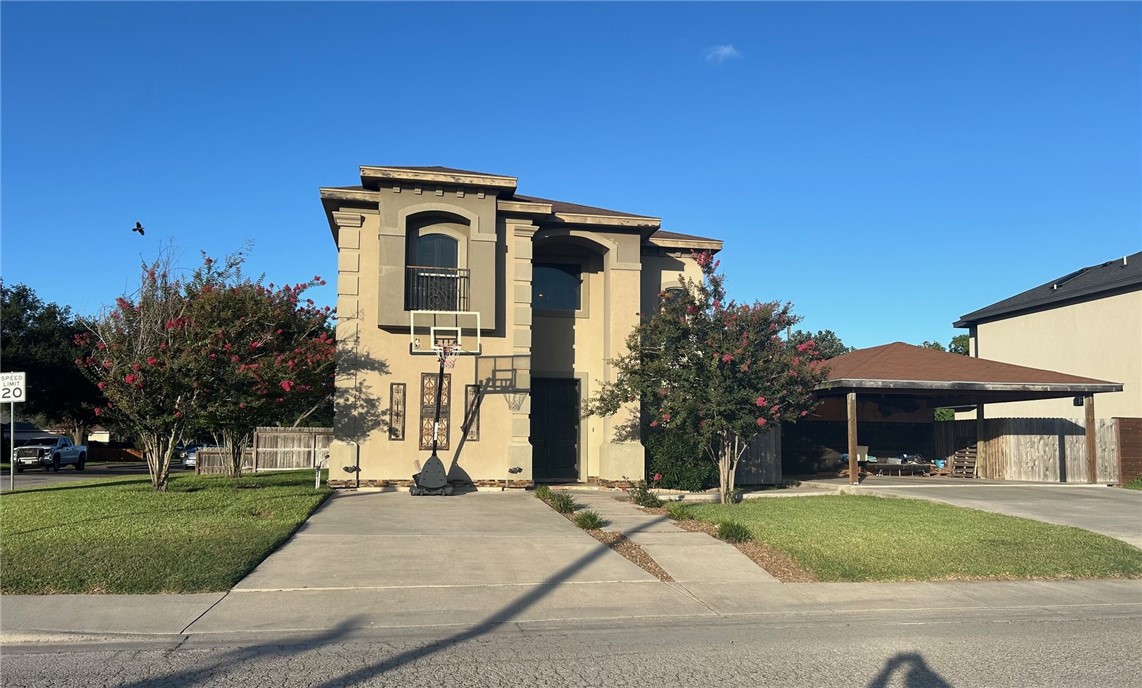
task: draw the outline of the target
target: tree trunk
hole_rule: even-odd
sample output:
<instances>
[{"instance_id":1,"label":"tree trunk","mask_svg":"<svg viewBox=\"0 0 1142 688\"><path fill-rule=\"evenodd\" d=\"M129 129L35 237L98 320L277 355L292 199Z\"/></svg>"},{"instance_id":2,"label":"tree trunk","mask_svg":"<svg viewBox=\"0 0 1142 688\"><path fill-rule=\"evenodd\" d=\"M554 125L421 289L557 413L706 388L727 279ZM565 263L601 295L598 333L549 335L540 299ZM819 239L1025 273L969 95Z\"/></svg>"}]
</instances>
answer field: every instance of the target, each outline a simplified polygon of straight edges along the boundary
<instances>
[{"instance_id":1,"label":"tree trunk","mask_svg":"<svg viewBox=\"0 0 1142 688\"><path fill-rule=\"evenodd\" d=\"M168 486L171 458L174 451L176 433L172 433L169 437L164 437L156 433L148 433L143 435L142 440L145 456L148 466L153 488L157 492L165 492Z\"/></svg>"},{"instance_id":2,"label":"tree trunk","mask_svg":"<svg viewBox=\"0 0 1142 688\"><path fill-rule=\"evenodd\" d=\"M242 466L245 450L249 443L250 435L232 431L223 431L222 434L224 444L228 450L229 460L226 466L226 474L230 477L237 478L242 476Z\"/></svg>"}]
</instances>

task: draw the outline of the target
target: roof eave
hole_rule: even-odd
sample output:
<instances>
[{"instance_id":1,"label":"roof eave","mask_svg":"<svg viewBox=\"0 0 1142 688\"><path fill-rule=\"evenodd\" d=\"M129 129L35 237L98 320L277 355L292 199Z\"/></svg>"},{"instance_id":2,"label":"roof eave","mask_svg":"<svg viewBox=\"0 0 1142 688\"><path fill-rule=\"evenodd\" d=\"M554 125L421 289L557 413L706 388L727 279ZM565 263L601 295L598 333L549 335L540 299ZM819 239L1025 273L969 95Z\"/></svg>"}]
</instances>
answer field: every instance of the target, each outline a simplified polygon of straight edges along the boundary
<instances>
[{"instance_id":1,"label":"roof eave","mask_svg":"<svg viewBox=\"0 0 1142 688\"><path fill-rule=\"evenodd\" d=\"M369 166L360 166L360 173L362 180L369 179L376 179L428 183L450 184L508 190L514 190L517 186L517 178L497 175L417 170L395 167Z\"/></svg>"},{"instance_id":2,"label":"roof eave","mask_svg":"<svg viewBox=\"0 0 1142 688\"><path fill-rule=\"evenodd\" d=\"M844 389L894 390L898 391L913 390L979 391L1002 392L1023 392L1077 394L1087 394L1117 392L1123 391L1123 384L1107 382L1101 383L1011 383L952 381L893 380L849 378L827 380L817 387L815 391L824 391Z\"/></svg>"},{"instance_id":3,"label":"roof eave","mask_svg":"<svg viewBox=\"0 0 1142 688\"><path fill-rule=\"evenodd\" d=\"M721 240L711 239L664 239L652 236L645 240L647 244L656 247L670 249L686 249L718 252L725 246Z\"/></svg>"}]
</instances>

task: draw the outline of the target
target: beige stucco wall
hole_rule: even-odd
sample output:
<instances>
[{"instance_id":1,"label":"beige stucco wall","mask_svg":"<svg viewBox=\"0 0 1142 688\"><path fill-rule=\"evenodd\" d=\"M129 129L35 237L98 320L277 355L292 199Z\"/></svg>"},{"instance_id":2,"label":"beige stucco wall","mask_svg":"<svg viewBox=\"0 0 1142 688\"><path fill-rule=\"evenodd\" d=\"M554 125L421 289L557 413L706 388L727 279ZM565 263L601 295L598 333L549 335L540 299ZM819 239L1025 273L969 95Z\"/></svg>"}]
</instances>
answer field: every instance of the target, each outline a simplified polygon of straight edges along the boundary
<instances>
[{"instance_id":1,"label":"beige stucco wall","mask_svg":"<svg viewBox=\"0 0 1142 688\"><path fill-rule=\"evenodd\" d=\"M381 209L345 209L333 216L339 227L338 331L339 353L335 426L336 440L331 448L330 480L352 480L355 474L344 469L359 466L361 481L408 480L432 452L419 449L421 374L439 372L436 357L409 354L408 314L403 308L403 283L390 278L403 272L406 254L403 227L385 224L407 216L410 205L397 203L396 210L382 202ZM519 455L509 456L508 447L519 412L513 412L503 395L488 395L480 408L480 441L465 441L455 466L450 465L460 444L466 385L477 383L475 358L462 356L449 372L451 394L445 401L450 408L449 450L439 452L455 477L466 475L474 479L530 479L530 465L522 465L524 473L511 476L506 469L518 463ZM485 215L473 213L485 238L467 242L468 254L463 260L475 271L475 263L486 259L472 254L473 246L481 243L491 247L491 269L495 271L494 248L499 245L510 265L517 243L507 240L505 225L496 222L493 203L478 209ZM489 356L509 356L515 352L511 340L514 310L501 308L505 321L482 333L482 352ZM493 274L478 285L473 274L473 307L480 307L482 324L495 323L496 303L491 299L477 300L477 294L505 294L504 276ZM404 439L391 439L392 383L405 384ZM447 209L440 199L430 202L435 210ZM499 278L500 285L488 283Z\"/></svg>"},{"instance_id":2,"label":"beige stucco wall","mask_svg":"<svg viewBox=\"0 0 1142 688\"><path fill-rule=\"evenodd\" d=\"M464 220L445 222L439 229L462 236L460 264L472 270L470 289L473 309L482 313L482 357L460 357L450 375L449 447L438 452L453 478L477 480L531 480L530 402L526 395L495 390L485 396L479 415L479 440L461 441L466 386L480 382L487 359L517 357L519 386L526 390L532 375L579 379L582 405L613 374L607 361L623 353L628 333L638 324L639 312L654 307L659 289L677 284L678 271L701 276L688 251L667 252L656 248L645 253L638 231L609 228L539 228L527 217L500 215L490 194L380 189L377 203L348 200L330 214L338 239L338 327L339 352L334 442L331 448L330 481L408 481L432 452L419 448L422 373L437 374L436 357L409 354L408 314L404 309L404 271L408 255L407 224L421 212L446 213ZM641 478L645 454L637 436L626 432L630 422L638 419L635 405L613 418L583 418L580 430L579 480ZM583 308L578 314L548 315L531 309L531 267L535 251L558 251L558 243L570 241L590 251ZM393 413L392 384L405 385L403 439L394 439L390 430ZM508 474L513 465L524 469L519 474Z\"/></svg>"},{"instance_id":3,"label":"beige stucco wall","mask_svg":"<svg viewBox=\"0 0 1142 688\"><path fill-rule=\"evenodd\" d=\"M1095 395L1095 410L1098 417L1142 417L1142 290L1128 293L977 325L975 337L972 342L973 353L982 358L1055 371L1124 384L1123 392ZM1070 417L1082 414L1068 398L989 405L985 410L986 417Z\"/></svg>"}]
</instances>

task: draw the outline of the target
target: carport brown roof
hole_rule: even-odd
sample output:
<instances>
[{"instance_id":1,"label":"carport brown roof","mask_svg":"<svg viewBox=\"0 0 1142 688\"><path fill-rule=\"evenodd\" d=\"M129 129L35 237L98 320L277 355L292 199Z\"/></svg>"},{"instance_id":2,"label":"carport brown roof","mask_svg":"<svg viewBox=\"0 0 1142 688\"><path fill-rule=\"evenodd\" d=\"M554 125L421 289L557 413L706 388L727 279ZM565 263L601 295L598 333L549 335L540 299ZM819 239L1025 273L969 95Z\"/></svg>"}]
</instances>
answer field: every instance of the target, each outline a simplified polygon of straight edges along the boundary
<instances>
[{"instance_id":1,"label":"carport brown roof","mask_svg":"<svg viewBox=\"0 0 1142 688\"><path fill-rule=\"evenodd\" d=\"M1003 399L990 399L996 401L1023 398L1044 398L1121 391L1122 384L933 350L899 342L853 351L825 361L829 371L828 379L816 389L821 396L846 391L873 391L885 394L907 394L944 397L980 395L984 396L1003 395Z\"/></svg>"}]
</instances>

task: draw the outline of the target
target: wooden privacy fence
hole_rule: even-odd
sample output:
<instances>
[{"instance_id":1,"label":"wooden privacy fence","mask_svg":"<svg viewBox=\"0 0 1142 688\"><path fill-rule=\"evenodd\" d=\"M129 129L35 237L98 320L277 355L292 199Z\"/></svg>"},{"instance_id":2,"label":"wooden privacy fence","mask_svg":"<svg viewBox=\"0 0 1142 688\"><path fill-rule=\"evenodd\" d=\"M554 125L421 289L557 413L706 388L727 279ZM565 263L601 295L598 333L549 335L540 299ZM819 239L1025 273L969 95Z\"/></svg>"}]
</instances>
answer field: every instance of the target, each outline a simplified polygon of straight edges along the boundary
<instances>
[{"instance_id":1,"label":"wooden privacy fence","mask_svg":"<svg viewBox=\"0 0 1142 688\"><path fill-rule=\"evenodd\" d=\"M332 428L315 427L284 428L280 427L261 427L256 429L253 448L243 454L242 472L262 472L307 469L313 469L316 456L320 460L334 438ZM196 471L200 473L224 473L226 464L231 460L228 450L223 447L198 448Z\"/></svg>"},{"instance_id":2,"label":"wooden privacy fence","mask_svg":"<svg viewBox=\"0 0 1142 688\"><path fill-rule=\"evenodd\" d=\"M257 429L254 439L253 470L262 471L292 470L315 467L315 461L322 460L333 439L333 428L318 427L283 428L279 427L262 427Z\"/></svg>"},{"instance_id":3,"label":"wooden privacy fence","mask_svg":"<svg viewBox=\"0 0 1142 688\"><path fill-rule=\"evenodd\" d=\"M225 447L199 447L196 451L196 459L195 472L201 474L224 474L231 459L229 450ZM247 472L253 470L253 452L247 449L243 454L242 463L242 471Z\"/></svg>"},{"instance_id":4,"label":"wooden privacy fence","mask_svg":"<svg viewBox=\"0 0 1142 688\"><path fill-rule=\"evenodd\" d=\"M754 437L739 461L735 477L735 485L776 485L782 483L781 452L781 431L779 426L770 431Z\"/></svg>"},{"instance_id":5,"label":"wooden privacy fence","mask_svg":"<svg viewBox=\"0 0 1142 688\"><path fill-rule=\"evenodd\" d=\"M944 421L935 423L935 439L937 456L951 459L956 453L975 448L978 457L976 477L1020 481L1051 482L1089 482L1084 419L1038 418L994 418L984 420L984 443L981 451L977 444L977 420ZM1120 481L1117 430L1118 419L1098 419L1096 423L1097 461L1095 483L1114 483Z\"/></svg>"}]
</instances>

